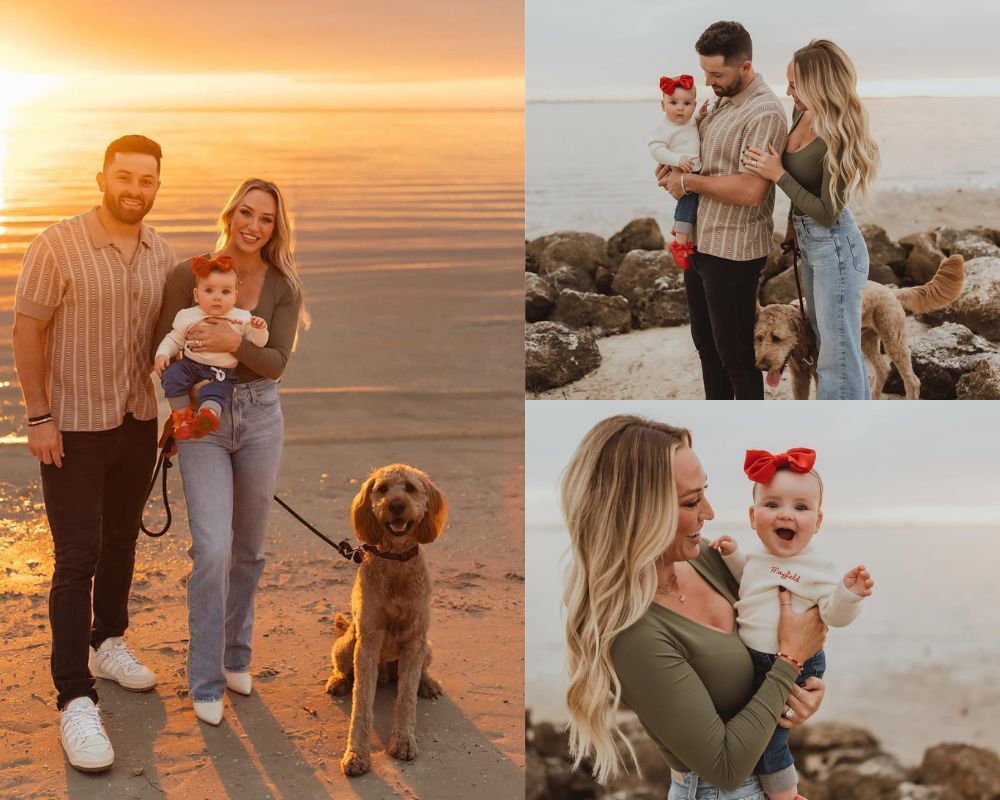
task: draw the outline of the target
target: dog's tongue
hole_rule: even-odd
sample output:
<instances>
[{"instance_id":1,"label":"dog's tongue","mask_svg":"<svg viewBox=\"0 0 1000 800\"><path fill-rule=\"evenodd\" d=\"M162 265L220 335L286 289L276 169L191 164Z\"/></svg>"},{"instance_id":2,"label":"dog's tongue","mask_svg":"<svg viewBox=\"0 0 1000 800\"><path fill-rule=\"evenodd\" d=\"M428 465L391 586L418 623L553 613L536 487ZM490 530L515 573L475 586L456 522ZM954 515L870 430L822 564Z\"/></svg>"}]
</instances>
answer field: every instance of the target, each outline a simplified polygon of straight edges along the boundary
<instances>
[{"instance_id":1,"label":"dog's tongue","mask_svg":"<svg viewBox=\"0 0 1000 800\"><path fill-rule=\"evenodd\" d=\"M396 521L390 522L390 528L395 532L399 533L405 531L407 522L405 521Z\"/></svg>"},{"instance_id":2,"label":"dog's tongue","mask_svg":"<svg viewBox=\"0 0 1000 800\"><path fill-rule=\"evenodd\" d=\"M769 370L766 377L766 382L768 386L774 388L779 386L781 377L781 372L777 370Z\"/></svg>"}]
</instances>

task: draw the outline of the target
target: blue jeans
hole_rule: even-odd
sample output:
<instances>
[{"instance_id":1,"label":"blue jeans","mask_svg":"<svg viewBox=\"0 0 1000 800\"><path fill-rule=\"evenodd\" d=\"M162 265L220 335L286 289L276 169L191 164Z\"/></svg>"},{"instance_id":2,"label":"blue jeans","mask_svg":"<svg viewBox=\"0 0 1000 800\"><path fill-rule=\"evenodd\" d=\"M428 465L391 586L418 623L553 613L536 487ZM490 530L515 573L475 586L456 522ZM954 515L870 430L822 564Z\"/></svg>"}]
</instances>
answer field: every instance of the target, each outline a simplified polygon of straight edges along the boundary
<instances>
[{"instance_id":1,"label":"blue jeans","mask_svg":"<svg viewBox=\"0 0 1000 800\"><path fill-rule=\"evenodd\" d=\"M182 397L186 404L188 393L192 386L204 380L210 381L200 388L198 392L199 405L209 401L214 401L224 409L228 404L236 379L236 369L214 367L197 362L185 356L169 365L163 373L161 383L165 395L168 399Z\"/></svg>"},{"instance_id":2,"label":"blue jeans","mask_svg":"<svg viewBox=\"0 0 1000 800\"><path fill-rule=\"evenodd\" d=\"M817 399L871 399L867 370L861 347L861 324L862 292L868 279L869 257L865 241L849 210L845 209L831 228L825 228L806 215L792 216L801 254L802 274L807 311L819 346Z\"/></svg>"},{"instance_id":3,"label":"blue jeans","mask_svg":"<svg viewBox=\"0 0 1000 800\"><path fill-rule=\"evenodd\" d=\"M766 787L767 781L765 776L779 772L795 764L788 747L789 729L777 727L755 769L755 773L761 776L761 781ZM757 692L775 661L776 655L761 652L748 648L754 668L753 692ZM822 678L826 668L825 654L822 650L804 662L802 671L796 679L798 685L803 686L808 678L813 676Z\"/></svg>"},{"instance_id":4,"label":"blue jeans","mask_svg":"<svg viewBox=\"0 0 1000 800\"><path fill-rule=\"evenodd\" d=\"M674 229L676 233L685 234L689 236L693 233L695 224L697 219L698 201L698 195L694 193L688 193L678 200L675 208L674 219L675 224Z\"/></svg>"},{"instance_id":5,"label":"blue jeans","mask_svg":"<svg viewBox=\"0 0 1000 800\"><path fill-rule=\"evenodd\" d=\"M674 772L672 778L667 800L765 800L765 795L756 776L751 774L736 790L726 791L717 788L700 778L694 772L678 773Z\"/></svg>"},{"instance_id":6,"label":"blue jeans","mask_svg":"<svg viewBox=\"0 0 1000 800\"><path fill-rule=\"evenodd\" d=\"M283 422L276 380L262 379L237 385L216 430L201 439L179 441L179 457L192 539L189 554L193 563L188 585L189 634L188 675L191 700L208 701L221 699L226 685L223 669L238 672L250 669L254 596L264 565L263 546L282 448Z\"/></svg>"}]
</instances>

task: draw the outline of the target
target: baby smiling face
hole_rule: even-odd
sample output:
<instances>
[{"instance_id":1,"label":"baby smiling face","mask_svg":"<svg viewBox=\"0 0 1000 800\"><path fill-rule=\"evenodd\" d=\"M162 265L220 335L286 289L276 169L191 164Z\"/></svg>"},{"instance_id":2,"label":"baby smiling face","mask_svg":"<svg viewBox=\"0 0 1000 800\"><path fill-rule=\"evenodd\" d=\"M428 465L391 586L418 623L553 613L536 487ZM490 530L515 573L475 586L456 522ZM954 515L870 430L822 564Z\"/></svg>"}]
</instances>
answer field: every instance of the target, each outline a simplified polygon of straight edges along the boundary
<instances>
[{"instance_id":1,"label":"baby smiling face","mask_svg":"<svg viewBox=\"0 0 1000 800\"><path fill-rule=\"evenodd\" d=\"M755 484L753 489L754 503L749 510L750 524L767 551L774 555L784 557L793 556L803 551L820 528L823 516L820 508L822 496L821 486L817 477L812 473L800 474L787 469L777 470L769 486Z\"/></svg>"},{"instance_id":2,"label":"baby smiling face","mask_svg":"<svg viewBox=\"0 0 1000 800\"><path fill-rule=\"evenodd\" d=\"M223 316L234 307L236 300L238 279L235 270L222 271L214 269L205 277L198 277L194 291L194 301L206 315L213 317Z\"/></svg>"},{"instance_id":3,"label":"baby smiling face","mask_svg":"<svg viewBox=\"0 0 1000 800\"><path fill-rule=\"evenodd\" d=\"M685 124L690 120L696 109L696 92L694 88L687 90L677 85L671 95L663 93L661 101L661 108L669 121L675 124Z\"/></svg>"}]
</instances>

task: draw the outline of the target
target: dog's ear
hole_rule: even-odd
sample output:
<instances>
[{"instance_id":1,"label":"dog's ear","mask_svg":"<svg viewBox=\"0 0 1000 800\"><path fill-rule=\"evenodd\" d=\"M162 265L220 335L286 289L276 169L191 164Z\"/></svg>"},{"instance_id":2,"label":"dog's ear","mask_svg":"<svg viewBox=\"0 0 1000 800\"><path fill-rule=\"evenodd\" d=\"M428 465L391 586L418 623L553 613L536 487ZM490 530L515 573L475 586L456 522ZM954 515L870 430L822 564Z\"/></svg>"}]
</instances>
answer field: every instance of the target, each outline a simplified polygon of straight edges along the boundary
<instances>
[{"instance_id":1,"label":"dog's ear","mask_svg":"<svg viewBox=\"0 0 1000 800\"><path fill-rule=\"evenodd\" d=\"M366 544L377 545L381 537L381 527L371 508L371 494L375 481L374 477L369 477L359 490L352 503L351 510L351 515L354 532L357 538Z\"/></svg>"},{"instance_id":2,"label":"dog's ear","mask_svg":"<svg viewBox=\"0 0 1000 800\"><path fill-rule=\"evenodd\" d=\"M427 476L423 474L422 479L427 494L428 500L426 513L419 523L415 535L418 542L422 544L433 542L443 531L446 524L448 511L446 502L441 492Z\"/></svg>"}]
</instances>

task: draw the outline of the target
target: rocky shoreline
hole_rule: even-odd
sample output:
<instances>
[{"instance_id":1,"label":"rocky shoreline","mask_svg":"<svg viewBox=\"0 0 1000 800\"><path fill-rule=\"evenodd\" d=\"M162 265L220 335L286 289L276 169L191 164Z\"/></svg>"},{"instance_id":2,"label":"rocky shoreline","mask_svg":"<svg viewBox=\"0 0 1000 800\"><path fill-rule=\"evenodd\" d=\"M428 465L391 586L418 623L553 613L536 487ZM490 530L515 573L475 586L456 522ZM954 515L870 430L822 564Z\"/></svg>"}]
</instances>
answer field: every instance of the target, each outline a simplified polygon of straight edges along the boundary
<instances>
[{"instance_id":1,"label":"rocky shoreline","mask_svg":"<svg viewBox=\"0 0 1000 800\"><path fill-rule=\"evenodd\" d=\"M865 729L838 723L819 723L804 726L791 732L790 745L800 777L799 792L810 800L997 800L1000 796L1000 758L997 753L968 744L944 743L927 748L919 766L907 766L882 749L877 739ZM659 750L632 714L622 722L622 729L636 751L643 778L628 773L603 788L593 780L586 762L580 770L573 770L565 730L549 722L532 722L530 712L526 713L525 735L527 772L525 800L665 800L671 773Z\"/></svg>"},{"instance_id":2,"label":"rocky shoreline","mask_svg":"<svg viewBox=\"0 0 1000 800\"><path fill-rule=\"evenodd\" d=\"M689 321L681 271L664 248L666 242L655 220L648 218L634 220L607 240L588 232L561 231L526 241L526 390L532 394L571 384L600 367L602 356L596 340L637 330L686 325ZM922 328L909 334L914 370L921 382L921 399L1000 399L1000 230L982 227L964 229L944 228L912 234L895 241L878 225L861 225L871 261L869 280L888 285L909 286L927 283L945 257L958 253L966 260L966 281L960 298L942 310L917 316ZM780 250L781 235L777 234L761 278L759 297L762 304L791 302L797 296L791 257ZM888 393L901 393L902 383L894 367L885 388Z\"/></svg>"}]
</instances>

